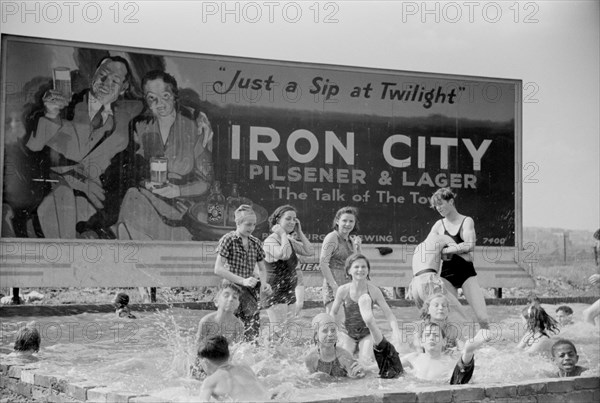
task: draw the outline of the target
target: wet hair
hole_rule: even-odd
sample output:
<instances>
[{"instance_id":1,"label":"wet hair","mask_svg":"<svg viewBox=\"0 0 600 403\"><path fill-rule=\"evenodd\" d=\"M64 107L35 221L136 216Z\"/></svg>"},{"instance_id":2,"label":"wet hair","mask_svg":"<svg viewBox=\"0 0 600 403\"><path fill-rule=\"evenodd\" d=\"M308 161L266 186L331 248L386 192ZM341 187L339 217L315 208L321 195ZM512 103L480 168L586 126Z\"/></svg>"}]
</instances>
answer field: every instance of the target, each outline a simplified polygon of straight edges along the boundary
<instances>
[{"instance_id":1,"label":"wet hair","mask_svg":"<svg viewBox=\"0 0 600 403\"><path fill-rule=\"evenodd\" d=\"M313 340L316 345L318 342L318 332L320 327L327 324L333 323L337 325L335 320L332 315L327 313L323 312L316 315L312 320L311 325L313 329Z\"/></svg>"},{"instance_id":2,"label":"wet hair","mask_svg":"<svg viewBox=\"0 0 600 403\"><path fill-rule=\"evenodd\" d=\"M120 292L116 295L114 300L113 303L117 308L122 308L126 307L129 303L129 296L125 293Z\"/></svg>"},{"instance_id":3,"label":"wet hair","mask_svg":"<svg viewBox=\"0 0 600 403\"><path fill-rule=\"evenodd\" d=\"M21 352L38 352L40 347L41 342L41 338L39 332L35 326L35 323L32 322L19 329L16 335L16 339L14 345L14 350Z\"/></svg>"},{"instance_id":4,"label":"wet hair","mask_svg":"<svg viewBox=\"0 0 600 403\"><path fill-rule=\"evenodd\" d=\"M234 213L235 221L236 225L239 225L243 223L244 219L248 216L252 215L256 216L256 214L253 209L252 206L246 204L242 204L236 209Z\"/></svg>"},{"instance_id":5,"label":"wet hair","mask_svg":"<svg viewBox=\"0 0 600 403\"><path fill-rule=\"evenodd\" d=\"M359 231L359 224L358 209L354 207L348 206L344 207L343 207L336 212L333 222L332 226L332 230L338 230L338 226L337 222L341 217L344 214L350 214L354 215L355 219L355 224L353 230L349 233L355 233Z\"/></svg>"},{"instance_id":6,"label":"wet hair","mask_svg":"<svg viewBox=\"0 0 600 403\"><path fill-rule=\"evenodd\" d=\"M441 188L434 192L430 199L430 206L435 209L436 205L436 202L443 200L448 201L453 200L456 198L456 194L449 188Z\"/></svg>"},{"instance_id":7,"label":"wet hair","mask_svg":"<svg viewBox=\"0 0 600 403\"><path fill-rule=\"evenodd\" d=\"M297 213L297 209L294 207L290 205L284 205L279 207L273 212L269 218L269 222L271 226L273 226L277 224L279 220L285 213L289 211L293 211Z\"/></svg>"},{"instance_id":8,"label":"wet hair","mask_svg":"<svg viewBox=\"0 0 600 403\"><path fill-rule=\"evenodd\" d=\"M557 313L561 311L568 315L572 315L573 313L573 311L571 307L565 305L561 305L563 306L559 306L556 310L556 314Z\"/></svg>"},{"instance_id":9,"label":"wet hair","mask_svg":"<svg viewBox=\"0 0 600 403\"><path fill-rule=\"evenodd\" d=\"M210 360L219 361L224 361L228 360L230 355L228 346L228 342L226 338L221 335L216 335L218 336L213 336L207 339L200 348L198 352L198 357L205 358Z\"/></svg>"},{"instance_id":10,"label":"wet hair","mask_svg":"<svg viewBox=\"0 0 600 403\"><path fill-rule=\"evenodd\" d=\"M539 332L543 335L550 337L547 332L548 331L554 334L560 333L558 322L541 307L538 297L533 297L531 301L530 305L522 310L522 315L526 321L526 329L533 332Z\"/></svg>"},{"instance_id":11,"label":"wet hair","mask_svg":"<svg viewBox=\"0 0 600 403\"><path fill-rule=\"evenodd\" d=\"M435 293L433 294L432 294L426 298L421 309L421 318L424 320L429 321L431 318L429 313L429 309L431 302L435 299L439 298L443 298L446 302L449 308L450 302L446 295L445 295L441 293Z\"/></svg>"},{"instance_id":12,"label":"wet hair","mask_svg":"<svg viewBox=\"0 0 600 403\"><path fill-rule=\"evenodd\" d=\"M215 300L217 299L224 290L229 289L233 291L239 297L241 293L241 290L238 285L228 280L224 279L221 283L217 292L215 296Z\"/></svg>"},{"instance_id":13,"label":"wet hair","mask_svg":"<svg viewBox=\"0 0 600 403\"><path fill-rule=\"evenodd\" d=\"M551 351L553 358L555 355L555 351L559 346L564 345L569 345L573 350L576 355L577 355L577 350L574 344L574 343L569 340L565 339L558 339L552 346Z\"/></svg>"},{"instance_id":14,"label":"wet hair","mask_svg":"<svg viewBox=\"0 0 600 403\"><path fill-rule=\"evenodd\" d=\"M419 340L421 339L427 327L433 328L435 327L439 329L442 339L446 339L447 337L446 332L444 326L441 325L435 322L427 321L429 320L424 320L421 324L417 329L417 335Z\"/></svg>"},{"instance_id":15,"label":"wet hair","mask_svg":"<svg viewBox=\"0 0 600 403\"><path fill-rule=\"evenodd\" d=\"M370 280L370 277L369 277L371 269L370 263L366 256L360 253L354 253L349 256L348 257L345 262L345 272L348 277L351 277L349 273L349 270L353 263L358 260L363 259L365 260L367 265L368 269L367 279Z\"/></svg>"}]
</instances>

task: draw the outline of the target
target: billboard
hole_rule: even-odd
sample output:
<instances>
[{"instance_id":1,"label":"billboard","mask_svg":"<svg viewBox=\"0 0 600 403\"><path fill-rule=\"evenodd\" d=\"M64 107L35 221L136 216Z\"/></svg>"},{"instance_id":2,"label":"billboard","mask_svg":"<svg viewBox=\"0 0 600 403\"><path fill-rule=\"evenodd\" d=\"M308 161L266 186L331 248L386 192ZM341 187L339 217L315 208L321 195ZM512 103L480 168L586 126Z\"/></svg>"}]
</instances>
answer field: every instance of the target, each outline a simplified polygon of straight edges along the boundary
<instances>
[{"instance_id":1,"label":"billboard","mask_svg":"<svg viewBox=\"0 0 600 403\"><path fill-rule=\"evenodd\" d=\"M270 233L267 218L279 204L293 204L309 241L319 243L330 230L335 212L347 204L359 208L360 234L366 244L415 244L421 242L440 215L429 207L429 196L440 187L451 187L457 194L458 211L475 219L479 246L515 246L519 217L520 111L521 81L513 80L263 60L121 47L10 36L2 36L3 144L2 236L19 238L140 240L145 241L214 241L235 228L231 214L239 203L252 203L259 216L255 235L262 239ZM124 58L128 65L127 85L119 84L119 97L109 112L101 111L103 127L95 129L92 96L96 84L104 89L100 63L107 56ZM58 92L69 98L55 115L48 117L48 97Z\"/></svg>"}]
</instances>

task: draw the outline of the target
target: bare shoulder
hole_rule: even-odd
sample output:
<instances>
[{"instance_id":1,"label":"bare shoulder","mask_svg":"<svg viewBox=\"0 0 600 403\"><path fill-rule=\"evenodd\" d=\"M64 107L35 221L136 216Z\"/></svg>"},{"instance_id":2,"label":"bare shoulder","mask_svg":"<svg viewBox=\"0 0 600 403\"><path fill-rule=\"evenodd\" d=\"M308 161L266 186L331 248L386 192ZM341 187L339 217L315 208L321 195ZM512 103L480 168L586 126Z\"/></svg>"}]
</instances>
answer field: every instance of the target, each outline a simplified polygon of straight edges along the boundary
<instances>
[{"instance_id":1,"label":"bare shoulder","mask_svg":"<svg viewBox=\"0 0 600 403\"><path fill-rule=\"evenodd\" d=\"M312 348L307 354L304 359L305 364L309 370L309 371L314 372L316 371L317 364L319 356L318 354L318 350L316 348Z\"/></svg>"}]
</instances>

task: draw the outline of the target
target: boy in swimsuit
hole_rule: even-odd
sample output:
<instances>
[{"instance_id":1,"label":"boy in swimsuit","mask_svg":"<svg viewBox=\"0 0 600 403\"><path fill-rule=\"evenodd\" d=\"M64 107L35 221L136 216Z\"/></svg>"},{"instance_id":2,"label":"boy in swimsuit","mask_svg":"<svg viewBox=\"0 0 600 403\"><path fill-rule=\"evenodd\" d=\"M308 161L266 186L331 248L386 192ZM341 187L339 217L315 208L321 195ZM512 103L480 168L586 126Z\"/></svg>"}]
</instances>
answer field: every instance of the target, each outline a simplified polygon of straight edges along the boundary
<instances>
[{"instance_id":1,"label":"boy in swimsuit","mask_svg":"<svg viewBox=\"0 0 600 403\"><path fill-rule=\"evenodd\" d=\"M358 378L363 377L365 373L361 365L352 356L348 351L336 345L338 340L338 326L335 320L330 314L324 313L320 313L313 318L312 325L314 332L314 341L317 346L310 350L305 359L305 364L310 373L320 372L335 377L343 377Z\"/></svg>"},{"instance_id":2,"label":"boy in swimsuit","mask_svg":"<svg viewBox=\"0 0 600 403\"><path fill-rule=\"evenodd\" d=\"M558 368L558 372L556 375L559 377L572 377L582 375L580 374L588 369L577 365L579 357L575 346L571 341L564 339L560 339L552 345L552 357L554 362Z\"/></svg>"},{"instance_id":3,"label":"boy in swimsuit","mask_svg":"<svg viewBox=\"0 0 600 403\"><path fill-rule=\"evenodd\" d=\"M240 294L240 289L234 284L226 280L223 280L214 302L218 310L205 316L199 321L198 336L198 346L206 339L212 336L222 335L232 342L238 342L242 341L244 334L244 325L242 321L234 315L240 304L239 298Z\"/></svg>"},{"instance_id":4,"label":"boy in swimsuit","mask_svg":"<svg viewBox=\"0 0 600 403\"><path fill-rule=\"evenodd\" d=\"M263 385L259 382L251 368L245 365L234 365L229 362L229 350L227 340L224 336L215 336L207 339L203 347L199 350L198 355L201 364L203 368L209 376L203 381L200 392L199 401L208 401L213 397L218 400L239 401L264 401L268 400L267 392Z\"/></svg>"},{"instance_id":5,"label":"boy in swimsuit","mask_svg":"<svg viewBox=\"0 0 600 403\"><path fill-rule=\"evenodd\" d=\"M558 321L561 327L567 326L568 325L573 324L573 318L572 320L573 311L571 307L564 305L557 307L556 311Z\"/></svg>"},{"instance_id":6,"label":"boy in swimsuit","mask_svg":"<svg viewBox=\"0 0 600 403\"><path fill-rule=\"evenodd\" d=\"M421 335L421 345L424 352L415 352L402 357L402 362L405 367L412 368L415 376L423 380L436 381L448 379L450 377L450 384L465 384L469 382L473 374L475 365L474 352L486 342L490 341L490 335L488 331L484 329L480 329L473 339L468 340L465 344L457 363L451 356L443 354L443 349L446 342L446 338L445 333L437 323L429 322L431 323L424 323Z\"/></svg>"}]
</instances>

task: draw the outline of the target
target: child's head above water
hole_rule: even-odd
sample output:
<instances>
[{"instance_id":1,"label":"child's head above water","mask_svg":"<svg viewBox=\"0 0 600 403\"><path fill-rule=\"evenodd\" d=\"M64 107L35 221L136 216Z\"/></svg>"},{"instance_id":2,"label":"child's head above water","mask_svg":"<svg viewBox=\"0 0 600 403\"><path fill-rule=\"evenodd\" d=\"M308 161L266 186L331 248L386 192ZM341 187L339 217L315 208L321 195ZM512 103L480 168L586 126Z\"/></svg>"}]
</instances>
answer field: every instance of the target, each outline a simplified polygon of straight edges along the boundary
<instances>
[{"instance_id":1,"label":"child's head above water","mask_svg":"<svg viewBox=\"0 0 600 403\"><path fill-rule=\"evenodd\" d=\"M117 309L126 307L129 303L129 296L125 293L120 292L116 295L114 300L113 303Z\"/></svg>"},{"instance_id":2,"label":"child's head above water","mask_svg":"<svg viewBox=\"0 0 600 403\"><path fill-rule=\"evenodd\" d=\"M334 318L330 314L324 313L320 313L313 318L312 323L312 327L314 331L314 340L315 344L330 345L334 345L337 341L337 324Z\"/></svg>"},{"instance_id":3,"label":"child's head above water","mask_svg":"<svg viewBox=\"0 0 600 403\"><path fill-rule=\"evenodd\" d=\"M239 300L240 294L240 290L238 286L231 282L227 280L223 280L219 289L215 297L214 302L217 307L225 311L230 312L235 312L239 306L240 302Z\"/></svg>"},{"instance_id":4,"label":"child's head above water","mask_svg":"<svg viewBox=\"0 0 600 403\"><path fill-rule=\"evenodd\" d=\"M556 311L557 316L559 324L562 326L572 323L572 319L573 311L571 307L564 305L560 306L556 309Z\"/></svg>"},{"instance_id":5,"label":"child's head above water","mask_svg":"<svg viewBox=\"0 0 600 403\"><path fill-rule=\"evenodd\" d=\"M442 327L438 324L434 322L423 322L420 329L421 331L419 338L423 351L428 353L435 352L440 352L444 349L446 342L446 336L444 331Z\"/></svg>"},{"instance_id":6,"label":"child's head above water","mask_svg":"<svg viewBox=\"0 0 600 403\"><path fill-rule=\"evenodd\" d=\"M551 351L553 360L557 366L559 370L567 374L574 370L579 359L575 345L570 341L565 339L561 339L553 344Z\"/></svg>"},{"instance_id":7,"label":"child's head above water","mask_svg":"<svg viewBox=\"0 0 600 403\"><path fill-rule=\"evenodd\" d=\"M217 335L206 339L202 346L199 348L198 355L201 358L209 360L213 362L219 363L228 361L230 356L229 352L228 343L227 339L221 335Z\"/></svg>"},{"instance_id":8,"label":"child's head above water","mask_svg":"<svg viewBox=\"0 0 600 403\"><path fill-rule=\"evenodd\" d=\"M548 314L540 304L538 298L533 298L531 303L521 311L527 330L536 333L538 332L546 336L550 337L546 332L558 333L559 331L557 321Z\"/></svg>"},{"instance_id":9,"label":"child's head above water","mask_svg":"<svg viewBox=\"0 0 600 403\"><path fill-rule=\"evenodd\" d=\"M449 307L450 303L447 297L443 294L439 293L431 294L424 302L421 311L421 319L437 322L443 321L447 320L449 313Z\"/></svg>"},{"instance_id":10,"label":"child's head above water","mask_svg":"<svg viewBox=\"0 0 600 403\"><path fill-rule=\"evenodd\" d=\"M16 339L14 345L14 351L21 353L31 353L38 352L40 347L41 342L41 338L39 332L35 326L35 322L29 322L26 326L19 329L16 335Z\"/></svg>"},{"instance_id":11,"label":"child's head above water","mask_svg":"<svg viewBox=\"0 0 600 403\"><path fill-rule=\"evenodd\" d=\"M358 253L354 253L347 258L345 262L345 269L346 275L350 278L352 278L351 268L355 271L366 268L367 272L366 276L367 280L370 280L370 263L366 257L362 254Z\"/></svg>"}]
</instances>

